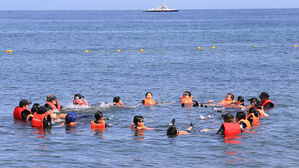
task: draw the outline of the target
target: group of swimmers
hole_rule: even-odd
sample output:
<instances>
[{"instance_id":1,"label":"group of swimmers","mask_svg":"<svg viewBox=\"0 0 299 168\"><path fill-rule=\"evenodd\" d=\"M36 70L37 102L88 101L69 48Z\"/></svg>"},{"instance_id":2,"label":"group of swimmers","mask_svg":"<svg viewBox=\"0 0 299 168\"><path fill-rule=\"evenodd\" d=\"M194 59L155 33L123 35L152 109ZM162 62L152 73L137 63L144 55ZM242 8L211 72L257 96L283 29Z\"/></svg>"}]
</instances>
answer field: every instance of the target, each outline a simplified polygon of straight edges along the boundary
<instances>
[{"instance_id":1,"label":"group of swimmers","mask_svg":"<svg viewBox=\"0 0 299 168\"><path fill-rule=\"evenodd\" d=\"M260 96L260 100L256 98L249 99L250 103L246 108L244 98L240 96L235 101L233 93L228 93L225 99L216 104L211 100L207 103L204 104L194 100L193 97L189 91L185 91L180 102L182 107L196 107L200 106L202 107L223 106L229 108L235 108L244 110L247 110L247 114L242 111L238 112L235 118L233 114L229 113L222 115L224 121L217 133L218 134L228 135L239 134L244 130L259 124L259 119L268 115L264 112L275 107L274 103L269 98L269 94L263 91ZM60 125L72 126L76 126L77 112L71 112L67 114L57 114L61 111L62 107L60 103L54 95L48 95L44 107L34 103L30 111L29 107L32 103L24 99L19 102L19 106L15 107L13 114L14 119L30 122L33 127L42 128L49 128L53 125L53 120L64 122ZM95 120L90 121L91 129L104 129L112 125L105 122L102 112L98 111L94 114ZM169 127L167 130L167 135L172 136L187 134L191 133L193 128L193 123L190 124L186 131L179 131L175 126L175 118L169 123ZM144 130L150 130L155 129L144 126L144 117L137 115L133 117L133 124L131 125L131 129L139 131ZM144 99L140 102L144 105L149 106L162 103L157 102L154 100L151 92L147 92ZM79 106L89 106L82 94L76 94L74 97L73 104ZM119 96L113 98L113 106L118 107L126 107Z\"/></svg>"}]
</instances>

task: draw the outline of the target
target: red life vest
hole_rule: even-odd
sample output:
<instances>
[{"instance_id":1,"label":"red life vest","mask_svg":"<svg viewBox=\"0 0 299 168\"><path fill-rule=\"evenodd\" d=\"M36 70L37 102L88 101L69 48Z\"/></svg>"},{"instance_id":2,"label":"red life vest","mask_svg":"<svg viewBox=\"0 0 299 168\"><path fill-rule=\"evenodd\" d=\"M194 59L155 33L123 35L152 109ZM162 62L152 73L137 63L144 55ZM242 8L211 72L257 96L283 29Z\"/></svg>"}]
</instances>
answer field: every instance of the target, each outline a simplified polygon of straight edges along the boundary
<instances>
[{"instance_id":1,"label":"red life vest","mask_svg":"<svg viewBox=\"0 0 299 168\"><path fill-rule=\"evenodd\" d=\"M246 125L246 129L249 129L251 126L250 122L247 120L242 119L240 120L239 120L238 124L240 124L240 122L244 122Z\"/></svg>"},{"instance_id":2,"label":"red life vest","mask_svg":"<svg viewBox=\"0 0 299 168\"><path fill-rule=\"evenodd\" d=\"M144 104L145 105L155 105L156 104L154 100L155 99L149 99L145 98L144 100L143 98Z\"/></svg>"},{"instance_id":3,"label":"red life vest","mask_svg":"<svg viewBox=\"0 0 299 168\"><path fill-rule=\"evenodd\" d=\"M92 129L105 128L105 120L100 120L99 123L95 123L94 121L91 121L91 127Z\"/></svg>"},{"instance_id":4,"label":"red life vest","mask_svg":"<svg viewBox=\"0 0 299 168\"><path fill-rule=\"evenodd\" d=\"M50 114L47 112L43 114L40 114L34 113L31 123L32 126L35 127L44 127L43 122L45 118L46 117Z\"/></svg>"},{"instance_id":5,"label":"red life vest","mask_svg":"<svg viewBox=\"0 0 299 168\"><path fill-rule=\"evenodd\" d=\"M259 125L260 124L259 119L259 117L257 117L252 113L248 115L246 119L247 121L249 117L252 116L253 116L253 120L251 124L252 125Z\"/></svg>"},{"instance_id":6,"label":"red life vest","mask_svg":"<svg viewBox=\"0 0 299 168\"><path fill-rule=\"evenodd\" d=\"M80 101L77 99L76 98L73 102L73 104L81 106L87 106L88 105L84 100Z\"/></svg>"},{"instance_id":7,"label":"red life vest","mask_svg":"<svg viewBox=\"0 0 299 168\"><path fill-rule=\"evenodd\" d=\"M193 104L193 96L191 96L187 98L183 96L181 96L181 104Z\"/></svg>"},{"instance_id":8,"label":"red life vest","mask_svg":"<svg viewBox=\"0 0 299 168\"><path fill-rule=\"evenodd\" d=\"M21 114L24 110L28 110L29 111L28 109L19 107L20 106L15 107L13 114L14 118L14 119L23 120L21 116Z\"/></svg>"},{"instance_id":9,"label":"red life vest","mask_svg":"<svg viewBox=\"0 0 299 168\"><path fill-rule=\"evenodd\" d=\"M61 105L60 105L60 102L58 100L56 100L56 105L50 102L46 102L46 104L48 104L50 106L54 112L59 112L61 110ZM58 105L56 106L56 105Z\"/></svg>"},{"instance_id":10,"label":"red life vest","mask_svg":"<svg viewBox=\"0 0 299 168\"><path fill-rule=\"evenodd\" d=\"M130 127L132 130L136 128L134 127L135 125L136 124L132 124Z\"/></svg>"},{"instance_id":11,"label":"red life vest","mask_svg":"<svg viewBox=\"0 0 299 168\"><path fill-rule=\"evenodd\" d=\"M241 134L241 129L239 124L237 123L228 123L224 122L222 125L224 126L224 134L225 136L229 136Z\"/></svg>"},{"instance_id":12,"label":"red life vest","mask_svg":"<svg viewBox=\"0 0 299 168\"><path fill-rule=\"evenodd\" d=\"M269 103L273 104L273 109L275 106L275 104L269 99L265 101L262 105L263 109L264 107L267 103Z\"/></svg>"}]
</instances>

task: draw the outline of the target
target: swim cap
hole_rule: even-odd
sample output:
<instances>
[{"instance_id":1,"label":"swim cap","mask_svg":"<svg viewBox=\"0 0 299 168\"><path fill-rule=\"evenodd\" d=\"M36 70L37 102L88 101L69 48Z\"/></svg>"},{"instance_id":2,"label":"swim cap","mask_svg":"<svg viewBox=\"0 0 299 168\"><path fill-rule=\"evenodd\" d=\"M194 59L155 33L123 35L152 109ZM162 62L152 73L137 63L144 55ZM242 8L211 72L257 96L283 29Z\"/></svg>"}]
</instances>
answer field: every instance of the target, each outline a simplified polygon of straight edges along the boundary
<instances>
[{"instance_id":1,"label":"swim cap","mask_svg":"<svg viewBox=\"0 0 299 168\"><path fill-rule=\"evenodd\" d=\"M75 112L71 112L67 114L65 119L67 123L75 122L77 118L77 113Z\"/></svg>"}]
</instances>

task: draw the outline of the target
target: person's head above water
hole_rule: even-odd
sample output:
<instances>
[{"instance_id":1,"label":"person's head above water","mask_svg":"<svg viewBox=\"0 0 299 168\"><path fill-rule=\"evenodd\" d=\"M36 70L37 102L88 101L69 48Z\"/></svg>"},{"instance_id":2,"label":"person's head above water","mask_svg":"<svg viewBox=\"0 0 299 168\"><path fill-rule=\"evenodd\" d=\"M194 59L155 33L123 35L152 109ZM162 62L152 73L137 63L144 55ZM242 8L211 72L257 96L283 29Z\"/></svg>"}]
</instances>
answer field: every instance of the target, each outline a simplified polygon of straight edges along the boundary
<instances>
[{"instance_id":1,"label":"person's head above water","mask_svg":"<svg viewBox=\"0 0 299 168\"><path fill-rule=\"evenodd\" d=\"M96 120L99 121L97 120L102 120L103 119L103 115L101 111L97 111L94 115Z\"/></svg>"},{"instance_id":2,"label":"person's head above water","mask_svg":"<svg viewBox=\"0 0 299 168\"><path fill-rule=\"evenodd\" d=\"M248 112L249 114L253 114L257 117L259 117L259 113L256 109L255 107L250 107L252 108L249 108Z\"/></svg>"},{"instance_id":3,"label":"person's head above water","mask_svg":"<svg viewBox=\"0 0 299 168\"><path fill-rule=\"evenodd\" d=\"M250 101L250 105L253 107L257 107L256 108L260 106L260 102L257 98L253 97L254 98L247 99Z\"/></svg>"},{"instance_id":4,"label":"person's head above water","mask_svg":"<svg viewBox=\"0 0 299 168\"><path fill-rule=\"evenodd\" d=\"M120 97L118 96L117 96L113 98L113 102L116 103L120 103L120 101L122 101Z\"/></svg>"},{"instance_id":5,"label":"person's head above water","mask_svg":"<svg viewBox=\"0 0 299 168\"><path fill-rule=\"evenodd\" d=\"M77 117L77 113L75 112L71 112L67 114L65 118L66 124L68 124L72 122L76 122Z\"/></svg>"},{"instance_id":6,"label":"person's head above water","mask_svg":"<svg viewBox=\"0 0 299 168\"><path fill-rule=\"evenodd\" d=\"M245 99L241 96L238 96L237 99L238 102L243 103L244 103Z\"/></svg>"},{"instance_id":7,"label":"person's head above water","mask_svg":"<svg viewBox=\"0 0 299 168\"><path fill-rule=\"evenodd\" d=\"M246 116L245 112L238 112L236 115L236 119L237 123L238 121L243 119L244 121L246 117Z\"/></svg>"},{"instance_id":8,"label":"person's head above water","mask_svg":"<svg viewBox=\"0 0 299 168\"><path fill-rule=\"evenodd\" d=\"M174 126L170 126L167 130L167 135L170 136L176 136L178 133L178 129Z\"/></svg>"},{"instance_id":9,"label":"person's head above water","mask_svg":"<svg viewBox=\"0 0 299 168\"><path fill-rule=\"evenodd\" d=\"M29 108L29 105L33 103L28 101L24 99L19 102L19 107L23 108L27 107L25 108Z\"/></svg>"},{"instance_id":10,"label":"person's head above water","mask_svg":"<svg viewBox=\"0 0 299 168\"><path fill-rule=\"evenodd\" d=\"M85 97L83 95L78 93L79 94L75 94L74 96L74 100L78 99L76 100L80 99L83 99Z\"/></svg>"},{"instance_id":11,"label":"person's head above water","mask_svg":"<svg viewBox=\"0 0 299 168\"><path fill-rule=\"evenodd\" d=\"M233 100L234 100L234 95L232 93L228 93L226 96L226 99Z\"/></svg>"},{"instance_id":12,"label":"person's head above water","mask_svg":"<svg viewBox=\"0 0 299 168\"><path fill-rule=\"evenodd\" d=\"M151 92L148 92L145 94L145 98L150 99L151 99L153 95L152 94Z\"/></svg>"},{"instance_id":13,"label":"person's head above water","mask_svg":"<svg viewBox=\"0 0 299 168\"><path fill-rule=\"evenodd\" d=\"M269 99L270 95L266 92L262 92L259 97L260 97L261 102L264 102Z\"/></svg>"},{"instance_id":14,"label":"person's head above water","mask_svg":"<svg viewBox=\"0 0 299 168\"><path fill-rule=\"evenodd\" d=\"M49 95L46 97L47 101L48 102L52 102L58 99L56 97L55 95Z\"/></svg>"},{"instance_id":15,"label":"person's head above water","mask_svg":"<svg viewBox=\"0 0 299 168\"><path fill-rule=\"evenodd\" d=\"M224 122L226 122L230 123L234 122L234 118L233 114L229 113L225 113L227 114L222 114L222 116L224 120Z\"/></svg>"},{"instance_id":16,"label":"person's head above water","mask_svg":"<svg viewBox=\"0 0 299 168\"><path fill-rule=\"evenodd\" d=\"M144 120L143 116L141 116L135 115L133 121L136 126L144 126Z\"/></svg>"},{"instance_id":17,"label":"person's head above water","mask_svg":"<svg viewBox=\"0 0 299 168\"><path fill-rule=\"evenodd\" d=\"M184 97L188 97L187 96L191 97L192 95L190 91L185 91L183 94Z\"/></svg>"},{"instance_id":18,"label":"person's head above water","mask_svg":"<svg viewBox=\"0 0 299 168\"><path fill-rule=\"evenodd\" d=\"M44 106L40 106L38 109L37 114L43 114L49 111L49 109Z\"/></svg>"},{"instance_id":19,"label":"person's head above water","mask_svg":"<svg viewBox=\"0 0 299 168\"><path fill-rule=\"evenodd\" d=\"M38 111L38 110L40 106L38 103L36 103L32 106L31 111L33 114Z\"/></svg>"}]
</instances>

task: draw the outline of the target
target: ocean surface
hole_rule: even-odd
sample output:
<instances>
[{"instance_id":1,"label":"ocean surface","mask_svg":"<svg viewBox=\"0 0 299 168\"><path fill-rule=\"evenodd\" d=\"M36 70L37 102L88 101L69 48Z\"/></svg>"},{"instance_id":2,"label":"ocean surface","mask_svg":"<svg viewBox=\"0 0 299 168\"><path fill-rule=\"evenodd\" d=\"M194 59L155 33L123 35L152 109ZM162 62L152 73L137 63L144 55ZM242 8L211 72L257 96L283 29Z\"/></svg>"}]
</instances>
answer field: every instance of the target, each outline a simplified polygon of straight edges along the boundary
<instances>
[{"instance_id":1,"label":"ocean surface","mask_svg":"<svg viewBox=\"0 0 299 168\"><path fill-rule=\"evenodd\" d=\"M176 13L143 13L139 11L0 11L0 131L0 167L179 167L297 167L299 163L299 137L298 122L299 94L298 79L299 47L293 47L299 44L299 9L270 9L268 10L183 10ZM221 113L209 108L181 108L179 102L180 98L185 90L189 90L197 101L204 102L210 100L221 101L228 92L248 98L257 97L264 91L268 92L277 107L269 113L270 117L261 120L261 126L249 133L244 134L238 139L228 141L214 131L201 133L200 129L218 129L222 122ZM67 129L56 124L51 130L40 130L32 128L30 124L13 121L13 111L21 99L27 99L35 103L44 104L48 94L55 94L64 107L69 107L75 93L82 93L90 105L96 105L87 112L79 110L78 127ZM112 102L113 96L120 96L126 105L131 106L139 104L147 91L151 91L156 102L172 102L161 106L129 108L107 108L100 104ZM94 119L93 114L96 110L101 110L113 126L103 132L91 131L89 122ZM166 136L167 124L176 117L176 127L181 130L186 129L191 121L195 124L193 134L170 138ZM129 129L134 115L143 115L146 126L156 128L152 131L145 131L142 136ZM200 120L200 115L206 116L207 120ZM4 50L13 50L13 53L5 53Z\"/></svg>"}]
</instances>

